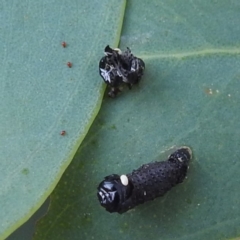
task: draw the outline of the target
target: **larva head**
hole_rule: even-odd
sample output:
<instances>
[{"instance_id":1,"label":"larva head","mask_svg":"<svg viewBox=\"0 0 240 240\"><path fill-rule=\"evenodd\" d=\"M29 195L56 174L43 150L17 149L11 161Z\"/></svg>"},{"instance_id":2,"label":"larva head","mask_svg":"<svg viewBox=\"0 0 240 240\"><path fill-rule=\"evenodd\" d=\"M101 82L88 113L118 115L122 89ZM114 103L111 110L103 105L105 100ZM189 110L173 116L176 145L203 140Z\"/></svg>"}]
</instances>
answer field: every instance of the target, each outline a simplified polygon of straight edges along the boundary
<instances>
[{"instance_id":1,"label":"larva head","mask_svg":"<svg viewBox=\"0 0 240 240\"><path fill-rule=\"evenodd\" d=\"M112 174L112 175L105 177L105 178L99 185L97 189L98 189L98 194L97 192L98 199L102 207L103 207L109 212L118 212L119 209L121 204L125 199L127 195L126 194L128 190L128 180L127 176L123 175L120 178L120 176L116 174Z\"/></svg>"}]
</instances>

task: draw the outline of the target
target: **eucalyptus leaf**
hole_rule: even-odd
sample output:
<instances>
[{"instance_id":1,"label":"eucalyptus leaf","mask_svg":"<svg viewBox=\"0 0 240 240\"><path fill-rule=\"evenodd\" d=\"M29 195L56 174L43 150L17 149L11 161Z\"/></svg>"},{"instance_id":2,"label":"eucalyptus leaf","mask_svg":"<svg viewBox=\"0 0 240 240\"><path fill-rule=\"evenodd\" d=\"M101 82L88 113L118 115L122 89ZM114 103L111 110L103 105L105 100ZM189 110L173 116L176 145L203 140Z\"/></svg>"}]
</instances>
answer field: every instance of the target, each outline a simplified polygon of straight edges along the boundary
<instances>
[{"instance_id":1,"label":"eucalyptus leaf","mask_svg":"<svg viewBox=\"0 0 240 240\"><path fill-rule=\"evenodd\" d=\"M120 49L130 47L135 55L142 58L146 64L146 72L140 84L131 90L126 89L115 99L105 98L100 112L69 167L51 196L51 206L47 215L39 223L34 240L67 239L182 239L186 240L219 239L233 238L239 236L240 212L239 174L240 164L239 158L240 112L239 108L240 100L239 88L240 84L240 14L240 2L236 0L231 1L183 0L144 1L130 0L127 5L121 39ZM191 147L194 157L190 165L188 177L184 183L175 187L165 196L137 207L133 210L121 215L108 213L100 205L96 196L98 183L106 176L113 173L123 174L128 173L145 163L157 160L165 160L168 154L177 146L183 145Z\"/></svg>"},{"instance_id":2,"label":"eucalyptus leaf","mask_svg":"<svg viewBox=\"0 0 240 240\"><path fill-rule=\"evenodd\" d=\"M0 68L1 75L0 80L0 150L1 154L0 167L1 171L0 178L0 220L0 239L5 239L11 232L28 219L50 194L73 157L99 110L105 86L99 79L96 67L106 44L118 45L125 6L125 1L68 1L28 1L4 0L0 2L1 40L0 50L2 62ZM64 41L68 44L65 48L60 44ZM72 68L67 67L67 62L72 62ZM60 133L65 130L65 135Z\"/></svg>"}]
</instances>

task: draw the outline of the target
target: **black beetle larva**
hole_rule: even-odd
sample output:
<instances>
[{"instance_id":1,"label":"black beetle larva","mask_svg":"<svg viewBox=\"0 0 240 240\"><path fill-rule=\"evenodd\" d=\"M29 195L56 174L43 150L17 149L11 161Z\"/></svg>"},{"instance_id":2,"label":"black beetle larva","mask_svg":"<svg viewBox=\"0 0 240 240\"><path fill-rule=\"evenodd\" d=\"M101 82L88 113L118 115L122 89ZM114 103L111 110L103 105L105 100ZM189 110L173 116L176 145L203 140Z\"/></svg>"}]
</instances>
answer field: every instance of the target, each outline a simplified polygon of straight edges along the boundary
<instances>
[{"instance_id":1,"label":"black beetle larva","mask_svg":"<svg viewBox=\"0 0 240 240\"><path fill-rule=\"evenodd\" d=\"M181 147L170 155L166 161L148 163L143 165L139 168L131 173L124 175L113 174L108 176L99 184L97 196L101 205L109 212L117 212L121 214L138 205L164 195L169 190L176 185L182 182L186 178L189 162L192 157L191 149L187 147Z\"/></svg>"},{"instance_id":2,"label":"black beetle larva","mask_svg":"<svg viewBox=\"0 0 240 240\"><path fill-rule=\"evenodd\" d=\"M130 48L123 52L119 49L112 49L107 45L104 52L105 56L100 60L99 65L99 73L101 77L102 77L104 81L111 89L108 94L111 97L115 97L120 91L119 87L124 83L128 85L129 89L131 89L132 85L137 84L140 80L143 74L144 68L145 68L145 64L142 59L135 57L131 52Z\"/></svg>"}]
</instances>

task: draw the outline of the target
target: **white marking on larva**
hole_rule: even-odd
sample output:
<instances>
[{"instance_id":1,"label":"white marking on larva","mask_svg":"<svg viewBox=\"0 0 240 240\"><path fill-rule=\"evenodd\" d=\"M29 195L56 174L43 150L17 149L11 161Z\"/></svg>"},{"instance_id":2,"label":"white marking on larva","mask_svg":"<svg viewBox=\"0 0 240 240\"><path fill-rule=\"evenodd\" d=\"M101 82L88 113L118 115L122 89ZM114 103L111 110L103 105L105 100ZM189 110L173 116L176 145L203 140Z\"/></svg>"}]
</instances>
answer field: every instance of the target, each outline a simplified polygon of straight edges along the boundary
<instances>
[{"instance_id":1,"label":"white marking on larva","mask_svg":"<svg viewBox=\"0 0 240 240\"><path fill-rule=\"evenodd\" d=\"M122 75L120 71L117 71L117 73L121 78L122 76Z\"/></svg>"},{"instance_id":2,"label":"white marking on larva","mask_svg":"<svg viewBox=\"0 0 240 240\"><path fill-rule=\"evenodd\" d=\"M122 52L119 48L115 48L113 49L119 53L117 54L120 54L121 56Z\"/></svg>"},{"instance_id":3,"label":"white marking on larva","mask_svg":"<svg viewBox=\"0 0 240 240\"><path fill-rule=\"evenodd\" d=\"M144 196L146 196L146 191L144 191Z\"/></svg>"},{"instance_id":4,"label":"white marking on larva","mask_svg":"<svg viewBox=\"0 0 240 240\"><path fill-rule=\"evenodd\" d=\"M110 83L111 82L109 73L112 72L110 71L112 70L108 71L104 69L101 69L100 67L101 75L104 79Z\"/></svg>"},{"instance_id":5,"label":"white marking on larva","mask_svg":"<svg viewBox=\"0 0 240 240\"><path fill-rule=\"evenodd\" d=\"M128 179L126 175L121 175L120 177L121 183L125 186L129 185L128 184Z\"/></svg>"},{"instance_id":6,"label":"white marking on larva","mask_svg":"<svg viewBox=\"0 0 240 240\"><path fill-rule=\"evenodd\" d=\"M123 78L122 81L128 83L128 79L126 77L122 75Z\"/></svg>"},{"instance_id":7,"label":"white marking on larva","mask_svg":"<svg viewBox=\"0 0 240 240\"><path fill-rule=\"evenodd\" d=\"M131 71L134 72L136 71L136 69L132 67L131 66Z\"/></svg>"},{"instance_id":8,"label":"white marking on larva","mask_svg":"<svg viewBox=\"0 0 240 240\"><path fill-rule=\"evenodd\" d=\"M177 159L181 162L183 162L182 158L181 157Z\"/></svg>"}]
</instances>

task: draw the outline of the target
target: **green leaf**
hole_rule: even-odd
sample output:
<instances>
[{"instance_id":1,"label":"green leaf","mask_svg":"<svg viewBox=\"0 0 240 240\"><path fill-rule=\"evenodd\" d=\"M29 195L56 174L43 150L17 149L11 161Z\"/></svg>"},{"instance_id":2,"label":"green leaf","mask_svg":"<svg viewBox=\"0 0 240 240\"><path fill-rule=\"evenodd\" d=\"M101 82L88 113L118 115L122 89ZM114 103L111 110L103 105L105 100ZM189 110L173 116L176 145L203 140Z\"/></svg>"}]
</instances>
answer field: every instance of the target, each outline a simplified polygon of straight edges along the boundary
<instances>
[{"instance_id":1,"label":"green leaf","mask_svg":"<svg viewBox=\"0 0 240 240\"><path fill-rule=\"evenodd\" d=\"M239 109L240 97L239 91L240 83L240 30L239 1L219 1L197 0L191 2L186 0L141 1L133 0L128 2L122 33L120 48L130 47L135 55L142 57L146 64L146 71L141 83L130 91L126 89L115 99L105 98L100 112L69 167L51 196L51 206L49 212L40 222L34 240L59 239L174 239L225 239L239 236L240 213L239 174L240 163L239 158L240 152L239 145L240 113ZM191 163L187 180L174 188L165 196L137 207L133 210L121 215L108 213L100 205L97 199L97 186L104 176L114 173L128 173L142 164L156 160L164 160L173 147L184 145L192 147L194 157Z\"/></svg>"},{"instance_id":2,"label":"green leaf","mask_svg":"<svg viewBox=\"0 0 240 240\"><path fill-rule=\"evenodd\" d=\"M0 148L1 156L0 167L1 171L0 176L0 220L0 238L4 239L15 229L30 217L43 202L55 187L62 174L70 162L99 110L105 86L99 77L97 66L106 44L118 45L125 6L125 1L69 1L9 1L3 0L0 5L1 37L0 51L2 62L0 69L1 74L0 81L1 85L0 90ZM66 41L68 47L64 48L61 45L62 41ZM73 62L72 68L67 67L67 61ZM67 133L63 136L59 133L63 130Z\"/></svg>"}]
</instances>

